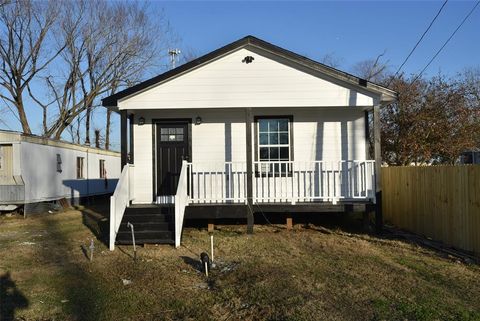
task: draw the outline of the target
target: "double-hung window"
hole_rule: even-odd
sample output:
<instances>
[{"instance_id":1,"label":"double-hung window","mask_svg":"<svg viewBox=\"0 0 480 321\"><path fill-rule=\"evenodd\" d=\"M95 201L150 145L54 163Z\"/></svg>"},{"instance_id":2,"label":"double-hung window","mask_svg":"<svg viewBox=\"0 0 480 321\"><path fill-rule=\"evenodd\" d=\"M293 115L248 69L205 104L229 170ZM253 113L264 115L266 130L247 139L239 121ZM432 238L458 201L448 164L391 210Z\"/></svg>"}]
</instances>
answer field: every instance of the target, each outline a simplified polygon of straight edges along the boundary
<instances>
[{"instance_id":1,"label":"double-hung window","mask_svg":"<svg viewBox=\"0 0 480 321\"><path fill-rule=\"evenodd\" d=\"M57 172L60 173L62 172L62 163L61 154L56 154L56 160Z\"/></svg>"},{"instance_id":2,"label":"double-hung window","mask_svg":"<svg viewBox=\"0 0 480 321\"><path fill-rule=\"evenodd\" d=\"M288 173L290 169L289 161L291 160L291 117L262 117L257 119L258 133L258 137L257 138L258 144L257 148L259 165L257 170L260 174L279 175L283 175Z\"/></svg>"},{"instance_id":3,"label":"double-hung window","mask_svg":"<svg viewBox=\"0 0 480 321\"><path fill-rule=\"evenodd\" d=\"M99 162L99 177L102 178L106 178L106 174L105 161L104 159L100 159Z\"/></svg>"},{"instance_id":4,"label":"double-hung window","mask_svg":"<svg viewBox=\"0 0 480 321\"><path fill-rule=\"evenodd\" d=\"M77 157L76 169L77 173L77 179L83 179L84 177L84 158L82 157Z\"/></svg>"}]
</instances>

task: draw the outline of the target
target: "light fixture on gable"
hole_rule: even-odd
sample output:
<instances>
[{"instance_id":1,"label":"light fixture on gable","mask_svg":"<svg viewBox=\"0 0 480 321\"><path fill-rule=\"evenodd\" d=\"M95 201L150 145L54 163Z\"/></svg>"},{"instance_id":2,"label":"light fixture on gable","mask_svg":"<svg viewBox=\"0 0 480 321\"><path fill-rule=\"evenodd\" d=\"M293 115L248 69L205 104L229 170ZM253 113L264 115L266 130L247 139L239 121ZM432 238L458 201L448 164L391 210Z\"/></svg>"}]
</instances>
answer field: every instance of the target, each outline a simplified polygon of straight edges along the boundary
<instances>
[{"instance_id":1,"label":"light fixture on gable","mask_svg":"<svg viewBox=\"0 0 480 321\"><path fill-rule=\"evenodd\" d=\"M143 116L139 118L138 123L140 126L145 124L145 119Z\"/></svg>"}]
</instances>

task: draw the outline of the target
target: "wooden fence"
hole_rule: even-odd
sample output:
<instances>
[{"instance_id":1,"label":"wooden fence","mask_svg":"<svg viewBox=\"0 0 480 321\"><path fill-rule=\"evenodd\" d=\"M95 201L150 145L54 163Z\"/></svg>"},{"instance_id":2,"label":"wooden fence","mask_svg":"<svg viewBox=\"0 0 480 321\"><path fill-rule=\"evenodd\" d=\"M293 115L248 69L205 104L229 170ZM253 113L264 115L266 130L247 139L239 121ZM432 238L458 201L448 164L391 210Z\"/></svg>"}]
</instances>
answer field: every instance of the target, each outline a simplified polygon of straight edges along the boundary
<instances>
[{"instance_id":1,"label":"wooden fence","mask_svg":"<svg viewBox=\"0 0 480 321\"><path fill-rule=\"evenodd\" d=\"M480 165L465 165L461 166L433 166L411 167L382 167L383 210L385 221L399 227L431 238L460 249L471 251L480 257Z\"/></svg>"}]
</instances>

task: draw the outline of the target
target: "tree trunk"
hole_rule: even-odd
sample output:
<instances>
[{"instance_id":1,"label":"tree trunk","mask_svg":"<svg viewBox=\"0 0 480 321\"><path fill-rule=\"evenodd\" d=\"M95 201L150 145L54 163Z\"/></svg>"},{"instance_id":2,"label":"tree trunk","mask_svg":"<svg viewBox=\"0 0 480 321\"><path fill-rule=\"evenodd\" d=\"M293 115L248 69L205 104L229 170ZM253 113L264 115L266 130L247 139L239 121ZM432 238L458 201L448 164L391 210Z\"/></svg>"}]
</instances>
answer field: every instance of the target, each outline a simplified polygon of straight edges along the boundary
<instances>
[{"instance_id":1,"label":"tree trunk","mask_svg":"<svg viewBox=\"0 0 480 321\"><path fill-rule=\"evenodd\" d=\"M111 118L111 113L112 113L111 109L107 109L106 122L105 141L105 149L108 150L109 150L110 144L110 136Z\"/></svg>"},{"instance_id":2,"label":"tree trunk","mask_svg":"<svg viewBox=\"0 0 480 321\"><path fill-rule=\"evenodd\" d=\"M100 148L100 130L96 129L94 132L95 136L95 146L96 148Z\"/></svg>"},{"instance_id":3,"label":"tree trunk","mask_svg":"<svg viewBox=\"0 0 480 321\"><path fill-rule=\"evenodd\" d=\"M58 128L55 132L53 139L58 140L60 139L63 132L67 127L66 123L62 123L62 124L58 126ZM77 128L77 143L80 144L79 128Z\"/></svg>"},{"instance_id":4,"label":"tree trunk","mask_svg":"<svg viewBox=\"0 0 480 321\"><path fill-rule=\"evenodd\" d=\"M30 134L32 133L26 115L24 108L22 96L20 95L15 98L15 104L18 111L18 115L20 120L23 132L23 133Z\"/></svg>"},{"instance_id":5,"label":"tree trunk","mask_svg":"<svg viewBox=\"0 0 480 321\"><path fill-rule=\"evenodd\" d=\"M77 125L76 132L77 140L77 144L78 144L82 143L80 141L80 130L81 124L80 119L81 118L77 117ZM59 134L59 137L63 131L63 128L62 130Z\"/></svg>"},{"instance_id":6,"label":"tree trunk","mask_svg":"<svg viewBox=\"0 0 480 321\"><path fill-rule=\"evenodd\" d=\"M91 105L90 105L86 107L86 112L85 131L85 145L90 145L90 127L91 109Z\"/></svg>"},{"instance_id":7,"label":"tree trunk","mask_svg":"<svg viewBox=\"0 0 480 321\"><path fill-rule=\"evenodd\" d=\"M45 106L43 109L43 123L42 121L43 127L43 134L42 136L46 137L48 129L47 126L47 109Z\"/></svg>"}]
</instances>

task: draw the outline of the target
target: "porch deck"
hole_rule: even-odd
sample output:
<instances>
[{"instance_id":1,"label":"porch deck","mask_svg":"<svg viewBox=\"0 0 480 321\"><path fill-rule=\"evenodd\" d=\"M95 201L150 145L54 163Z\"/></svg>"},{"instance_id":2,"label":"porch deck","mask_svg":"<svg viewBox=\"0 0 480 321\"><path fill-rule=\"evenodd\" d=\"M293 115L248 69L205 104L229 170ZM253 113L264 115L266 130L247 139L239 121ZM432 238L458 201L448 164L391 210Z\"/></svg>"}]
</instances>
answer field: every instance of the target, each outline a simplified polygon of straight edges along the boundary
<instances>
[{"instance_id":1,"label":"porch deck","mask_svg":"<svg viewBox=\"0 0 480 321\"><path fill-rule=\"evenodd\" d=\"M332 162L324 161L302 162L291 161L253 162L253 171L247 171L247 164L243 162L204 163L183 161L180 173L177 178L177 186L176 195L169 197L157 197L156 204L143 205L145 209L166 206L171 207L172 223L167 232L176 239L172 240L176 246L180 245L184 219L247 218L249 227L253 227L253 213L258 212L336 212L369 211L375 201L375 162L371 160L346 160ZM134 174L131 166L126 164L114 194L111 199L110 248L113 249L123 218L133 199L129 176ZM173 204L161 203L168 199L173 200Z\"/></svg>"}]
</instances>

